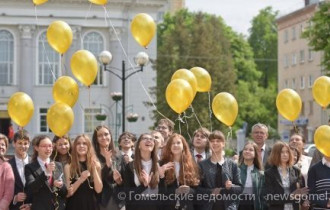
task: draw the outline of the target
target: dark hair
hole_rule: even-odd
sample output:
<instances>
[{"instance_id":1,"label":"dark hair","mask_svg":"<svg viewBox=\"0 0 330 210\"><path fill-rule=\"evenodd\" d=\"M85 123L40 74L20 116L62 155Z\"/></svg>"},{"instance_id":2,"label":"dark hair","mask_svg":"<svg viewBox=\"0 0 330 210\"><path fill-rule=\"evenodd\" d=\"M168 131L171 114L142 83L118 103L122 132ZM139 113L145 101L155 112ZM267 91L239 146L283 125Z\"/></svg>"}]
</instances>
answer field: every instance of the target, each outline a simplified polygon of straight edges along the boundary
<instances>
[{"instance_id":1,"label":"dark hair","mask_svg":"<svg viewBox=\"0 0 330 210\"><path fill-rule=\"evenodd\" d=\"M170 132L173 132L174 128L174 124L175 126L174 122L167 118L164 118L159 120L157 125L164 124L166 124L167 125Z\"/></svg>"},{"instance_id":2,"label":"dark hair","mask_svg":"<svg viewBox=\"0 0 330 210\"><path fill-rule=\"evenodd\" d=\"M50 139L47 135L39 135L35 137L34 137L32 141L33 147L39 146L40 142L45 139L47 138ZM32 156L32 161L36 161L38 156L38 153L34 147L34 152Z\"/></svg>"},{"instance_id":3,"label":"dark hair","mask_svg":"<svg viewBox=\"0 0 330 210\"><path fill-rule=\"evenodd\" d=\"M13 140L15 143L19 140L28 140L30 143L30 137L28 131L27 131L24 129L22 130L17 131L14 135Z\"/></svg>"},{"instance_id":4,"label":"dark hair","mask_svg":"<svg viewBox=\"0 0 330 210\"><path fill-rule=\"evenodd\" d=\"M305 145L306 141L306 140L304 136L301 132L297 132L293 133L290 137L290 140L292 136L296 135L301 137L302 139L302 141Z\"/></svg>"},{"instance_id":5,"label":"dark hair","mask_svg":"<svg viewBox=\"0 0 330 210\"><path fill-rule=\"evenodd\" d=\"M132 139L133 144L136 140L136 136L132 133L128 132L124 132L119 136L118 141L118 146L120 150L121 148L120 144L122 140L122 139L124 136L128 136L128 138Z\"/></svg>"},{"instance_id":6,"label":"dark hair","mask_svg":"<svg viewBox=\"0 0 330 210\"><path fill-rule=\"evenodd\" d=\"M95 150L95 152L98 158L100 159L101 155L100 147L97 138L97 133L100 129L104 128L108 130L110 137L110 142L108 148L109 152L111 150L114 157L116 153L115 148L114 139L113 139L111 131L107 126L103 125L100 125L95 128L92 136L92 140L93 146Z\"/></svg>"},{"instance_id":7,"label":"dark hair","mask_svg":"<svg viewBox=\"0 0 330 210\"><path fill-rule=\"evenodd\" d=\"M301 152L295 147L290 147L290 150L296 152L297 156L297 160L294 162L293 161L293 165L297 164L301 157Z\"/></svg>"},{"instance_id":8,"label":"dark hair","mask_svg":"<svg viewBox=\"0 0 330 210\"><path fill-rule=\"evenodd\" d=\"M225 141L225 137L223 133L221 131L217 130L213 131L209 136L209 141L213 139L220 139L224 141Z\"/></svg>"},{"instance_id":9,"label":"dark hair","mask_svg":"<svg viewBox=\"0 0 330 210\"><path fill-rule=\"evenodd\" d=\"M194 138L197 133L202 133L202 135L204 135L207 139L206 144L205 151L209 151L209 141L208 141L210 134L210 132L207 128L202 127L198 128L198 129L194 131L192 141L192 146L194 143Z\"/></svg>"},{"instance_id":10,"label":"dark hair","mask_svg":"<svg viewBox=\"0 0 330 210\"><path fill-rule=\"evenodd\" d=\"M72 144L72 143L68 135L65 135L61 137L57 136L54 136L53 141L52 141L54 145L54 148L50 158L55 161L61 162L60 157L58 156L59 154L58 155L56 144L59 139L66 139L68 141L69 145L69 150L67 154L66 155L67 164L68 162L70 165L71 161Z\"/></svg>"},{"instance_id":11,"label":"dark hair","mask_svg":"<svg viewBox=\"0 0 330 210\"><path fill-rule=\"evenodd\" d=\"M157 152L156 143L154 143L154 147L151 153L152 164L151 171L153 174L153 176L150 182L150 187L153 188L157 187L159 182L158 165L158 159ZM141 161L142 160L141 153L139 147L139 145L144 136L149 135L152 137L152 135L148 133L141 134L137 141L136 146L134 157L134 168L138 177L141 183L140 176L143 169Z\"/></svg>"},{"instance_id":12,"label":"dark hair","mask_svg":"<svg viewBox=\"0 0 330 210\"><path fill-rule=\"evenodd\" d=\"M269 164L275 166L279 166L281 162L281 154L282 150L284 147L288 149L289 155L289 159L287 164L288 166L292 166L293 164L293 156L291 151L289 145L282 141L277 141L273 146L270 156L268 160Z\"/></svg>"},{"instance_id":13,"label":"dark hair","mask_svg":"<svg viewBox=\"0 0 330 210\"><path fill-rule=\"evenodd\" d=\"M243 148L242 154L239 159L239 165L242 165L244 163L244 159L243 154L244 150L247 145L252 145L254 149L254 154L255 156L253 162L254 166L260 171L263 170L263 166L259 157L258 152L258 147L256 143L252 141L248 141L248 143L247 141Z\"/></svg>"}]
</instances>

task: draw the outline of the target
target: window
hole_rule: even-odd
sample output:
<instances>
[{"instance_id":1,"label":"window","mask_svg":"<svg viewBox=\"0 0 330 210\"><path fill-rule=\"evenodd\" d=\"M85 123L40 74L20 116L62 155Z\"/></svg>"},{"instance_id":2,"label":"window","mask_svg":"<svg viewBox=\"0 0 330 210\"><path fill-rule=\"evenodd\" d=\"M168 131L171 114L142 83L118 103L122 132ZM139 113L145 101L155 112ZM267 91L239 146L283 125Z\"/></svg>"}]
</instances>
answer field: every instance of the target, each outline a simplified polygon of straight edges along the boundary
<instances>
[{"instance_id":1,"label":"window","mask_svg":"<svg viewBox=\"0 0 330 210\"><path fill-rule=\"evenodd\" d=\"M56 79L57 78L59 77L60 65L60 55L55 51L51 48L47 41L46 36L46 32L44 32L39 36L38 47L38 74L37 84L40 85L52 85Z\"/></svg>"},{"instance_id":2,"label":"window","mask_svg":"<svg viewBox=\"0 0 330 210\"><path fill-rule=\"evenodd\" d=\"M48 109L46 108L41 108L39 109L40 123L40 132L42 133L46 133L51 132L51 131L48 126L47 121L47 113Z\"/></svg>"},{"instance_id":3,"label":"window","mask_svg":"<svg viewBox=\"0 0 330 210\"><path fill-rule=\"evenodd\" d=\"M311 99L309 102L309 115L312 115L313 113L313 102Z\"/></svg>"},{"instance_id":4,"label":"window","mask_svg":"<svg viewBox=\"0 0 330 210\"><path fill-rule=\"evenodd\" d=\"M303 117L305 114L305 103L306 102L302 101L301 114Z\"/></svg>"},{"instance_id":5,"label":"window","mask_svg":"<svg viewBox=\"0 0 330 210\"><path fill-rule=\"evenodd\" d=\"M95 32L90 32L86 34L83 39L83 48L87 50L94 54L95 57L98 58L99 53L103 51L104 49L104 42L103 38L99 33ZM96 85L103 85L103 71L101 66L100 66L96 79L93 84Z\"/></svg>"},{"instance_id":6,"label":"window","mask_svg":"<svg viewBox=\"0 0 330 210\"><path fill-rule=\"evenodd\" d=\"M288 55L284 55L284 66L285 68L289 67L289 56Z\"/></svg>"},{"instance_id":7,"label":"window","mask_svg":"<svg viewBox=\"0 0 330 210\"><path fill-rule=\"evenodd\" d=\"M295 89L296 88L295 79L294 77L292 80L292 89Z\"/></svg>"},{"instance_id":8,"label":"window","mask_svg":"<svg viewBox=\"0 0 330 210\"><path fill-rule=\"evenodd\" d=\"M296 38L296 29L294 26L292 29L292 40L295 40Z\"/></svg>"},{"instance_id":9,"label":"window","mask_svg":"<svg viewBox=\"0 0 330 210\"><path fill-rule=\"evenodd\" d=\"M300 35L304 32L304 28L303 24L300 24Z\"/></svg>"},{"instance_id":10,"label":"window","mask_svg":"<svg viewBox=\"0 0 330 210\"><path fill-rule=\"evenodd\" d=\"M313 54L312 49L309 49L308 52L308 60L311 61L313 60Z\"/></svg>"},{"instance_id":11,"label":"window","mask_svg":"<svg viewBox=\"0 0 330 210\"><path fill-rule=\"evenodd\" d=\"M287 43L289 38L288 30L285 30L284 33L284 42Z\"/></svg>"},{"instance_id":12,"label":"window","mask_svg":"<svg viewBox=\"0 0 330 210\"><path fill-rule=\"evenodd\" d=\"M313 79L312 75L309 75L308 87L312 87L313 85Z\"/></svg>"},{"instance_id":13,"label":"window","mask_svg":"<svg viewBox=\"0 0 330 210\"><path fill-rule=\"evenodd\" d=\"M96 119L96 115L99 114L101 114L101 108L87 108L89 109L85 109L84 116L84 132L88 133L92 133L97 125L99 125L99 123Z\"/></svg>"},{"instance_id":14,"label":"window","mask_svg":"<svg viewBox=\"0 0 330 210\"><path fill-rule=\"evenodd\" d=\"M292 65L296 65L297 61L297 57L296 53L293 53L292 56Z\"/></svg>"},{"instance_id":15,"label":"window","mask_svg":"<svg viewBox=\"0 0 330 210\"><path fill-rule=\"evenodd\" d=\"M300 53L300 63L304 63L305 57L304 50L301 50Z\"/></svg>"},{"instance_id":16,"label":"window","mask_svg":"<svg viewBox=\"0 0 330 210\"><path fill-rule=\"evenodd\" d=\"M301 76L300 79L300 89L304 89L305 87L305 77Z\"/></svg>"},{"instance_id":17,"label":"window","mask_svg":"<svg viewBox=\"0 0 330 210\"><path fill-rule=\"evenodd\" d=\"M13 74L14 54L14 40L13 36L9 31L5 30L0 30L0 85L9 85L13 84Z\"/></svg>"}]
</instances>

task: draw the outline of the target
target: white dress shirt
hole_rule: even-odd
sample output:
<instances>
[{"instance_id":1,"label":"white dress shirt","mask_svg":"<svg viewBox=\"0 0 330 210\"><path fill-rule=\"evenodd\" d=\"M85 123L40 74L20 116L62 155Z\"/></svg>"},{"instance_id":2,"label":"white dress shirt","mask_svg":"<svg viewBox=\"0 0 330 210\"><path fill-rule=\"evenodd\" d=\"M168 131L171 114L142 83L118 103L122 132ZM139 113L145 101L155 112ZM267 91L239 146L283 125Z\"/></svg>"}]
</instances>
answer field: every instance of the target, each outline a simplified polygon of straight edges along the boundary
<instances>
[{"instance_id":1,"label":"white dress shirt","mask_svg":"<svg viewBox=\"0 0 330 210\"><path fill-rule=\"evenodd\" d=\"M26 182L25 178L24 169L25 165L29 163L29 159L28 155L23 159L21 159L15 155L15 157L16 167L21 180L23 184L24 187Z\"/></svg>"}]
</instances>

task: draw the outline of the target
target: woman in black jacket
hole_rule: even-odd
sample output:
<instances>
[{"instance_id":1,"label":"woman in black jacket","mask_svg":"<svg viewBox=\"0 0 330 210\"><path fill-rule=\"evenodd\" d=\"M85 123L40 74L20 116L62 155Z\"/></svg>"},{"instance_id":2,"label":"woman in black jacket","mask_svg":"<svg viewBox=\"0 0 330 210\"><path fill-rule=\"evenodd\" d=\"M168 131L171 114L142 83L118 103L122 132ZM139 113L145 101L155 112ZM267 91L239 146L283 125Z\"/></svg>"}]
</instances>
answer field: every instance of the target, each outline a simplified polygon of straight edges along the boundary
<instances>
[{"instance_id":1,"label":"woman in black jacket","mask_svg":"<svg viewBox=\"0 0 330 210\"><path fill-rule=\"evenodd\" d=\"M300 197L308 192L308 189L304 185L301 174L299 169L293 166L293 156L289 147L287 144L281 141L274 144L271 154L268 161L273 166L265 171L265 198L269 206L269 210L291 210L289 209L299 210L299 203Z\"/></svg>"}]
</instances>

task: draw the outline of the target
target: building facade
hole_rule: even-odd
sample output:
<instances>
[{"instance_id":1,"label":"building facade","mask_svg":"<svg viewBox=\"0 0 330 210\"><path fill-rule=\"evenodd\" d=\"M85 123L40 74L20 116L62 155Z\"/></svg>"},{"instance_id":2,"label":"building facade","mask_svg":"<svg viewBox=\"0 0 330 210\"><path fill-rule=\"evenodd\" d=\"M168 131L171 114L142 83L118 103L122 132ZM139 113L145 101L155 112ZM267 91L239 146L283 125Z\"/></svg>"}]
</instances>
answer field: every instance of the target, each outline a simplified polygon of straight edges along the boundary
<instances>
[{"instance_id":1,"label":"building facade","mask_svg":"<svg viewBox=\"0 0 330 210\"><path fill-rule=\"evenodd\" d=\"M86 49L90 51L96 56L103 50L107 50L112 53L113 59L110 65L121 70L123 59L126 63L127 69L135 66L133 59L138 52L143 51L147 53L151 59L156 59L156 46L157 40L155 35L147 50L139 46L130 33L130 22L137 13L147 13L153 17L156 23L162 20L162 15L170 9L170 2L166 0L109 0L105 7L92 4L86 0L50 0L44 4L34 7L32 0L0 0L0 123L0 132L7 134L8 125L12 123L7 112L7 104L10 97L13 93L20 91L27 93L34 101L34 114L29 124L25 127L32 135L43 134L49 134L49 129L46 122L47 109L55 102L52 96L52 87L57 78L63 75L70 76L75 79L70 69L70 60L73 53L81 49ZM111 99L110 92L121 92L121 80L108 72L103 72L101 65L97 77L92 87L88 88L79 83L79 99L73 108L74 114L74 123L69 133L73 136L83 133L92 133L96 125L103 124L110 126L114 134L121 134L121 106ZM151 117L152 108L144 106L144 102L151 102L146 91L156 85L156 74L150 64L145 67L143 72L134 75L126 80L126 113L137 113L139 117L138 121L134 123L126 122L126 130L137 134L146 133L153 124ZM56 20L63 20L69 24L73 32L73 41L71 47L62 57L47 44L46 31L49 24ZM94 115L98 114L105 114L109 117L104 121L97 121ZM13 128L17 130L15 123Z\"/></svg>"},{"instance_id":2,"label":"building facade","mask_svg":"<svg viewBox=\"0 0 330 210\"><path fill-rule=\"evenodd\" d=\"M313 51L309 45L308 47L308 41L301 37L302 32L311 24L309 20L311 19L318 8L318 1L305 1L305 7L301 9L281 17L277 20L278 30L278 90L281 91L282 89L289 88L294 89L300 96L303 104L300 116L295 122L296 126L303 132L308 142L312 142L315 129L319 126L328 122L328 113L318 105L313 98L312 91L312 87L314 82L318 77L323 75L323 73L321 65L322 53ZM279 115L278 126L279 132L283 140L288 140L290 135L294 130L293 124Z\"/></svg>"}]
</instances>

